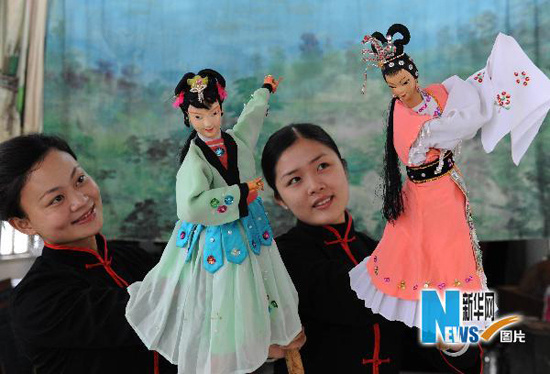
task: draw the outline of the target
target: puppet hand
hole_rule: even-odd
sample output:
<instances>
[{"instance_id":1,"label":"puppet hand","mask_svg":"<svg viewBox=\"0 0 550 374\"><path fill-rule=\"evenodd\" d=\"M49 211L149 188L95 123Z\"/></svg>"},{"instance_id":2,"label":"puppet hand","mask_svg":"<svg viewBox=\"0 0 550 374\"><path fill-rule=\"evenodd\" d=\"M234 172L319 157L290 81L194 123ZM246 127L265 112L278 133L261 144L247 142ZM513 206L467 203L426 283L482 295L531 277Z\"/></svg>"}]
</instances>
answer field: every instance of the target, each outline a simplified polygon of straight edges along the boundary
<instances>
[{"instance_id":1,"label":"puppet hand","mask_svg":"<svg viewBox=\"0 0 550 374\"><path fill-rule=\"evenodd\" d=\"M262 177L259 177L251 181L248 181L247 183L249 190L249 192L255 192L261 190L263 191L264 189L264 184L262 180Z\"/></svg>"},{"instance_id":2,"label":"puppet hand","mask_svg":"<svg viewBox=\"0 0 550 374\"><path fill-rule=\"evenodd\" d=\"M270 358L279 359L285 357L285 351L297 349L298 350L306 343L306 337L303 329L294 339L291 343L285 346L281 346L276 344L270 346L268 356Z\"/></svg>"},{"instance_id":3,"label":"puppet hand","mask_svg":"<svg viewBox=\"0 0 550 374\"><path fill-rule=\"evenodd\" d=\"M272 75L267 75L264 79L264 84L268 84L271 85L272 89L272 93L275 93L277 89L280 82L282 82L283 78L281 76L279 79L275 80Z\"/></svg>"}]
</instances>

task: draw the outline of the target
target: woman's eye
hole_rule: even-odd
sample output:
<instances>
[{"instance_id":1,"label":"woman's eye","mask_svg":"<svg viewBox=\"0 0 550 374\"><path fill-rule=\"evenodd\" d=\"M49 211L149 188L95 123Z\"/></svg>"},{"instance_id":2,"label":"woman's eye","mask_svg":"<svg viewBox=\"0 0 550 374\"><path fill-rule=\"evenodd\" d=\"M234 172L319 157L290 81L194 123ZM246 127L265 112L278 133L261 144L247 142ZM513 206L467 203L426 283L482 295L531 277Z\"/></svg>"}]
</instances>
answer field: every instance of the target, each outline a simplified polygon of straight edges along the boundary
<instances>
[{"instance_id":1,"label":"woman's eye","mask_svg":"<svg viewBox=\"0 0 550 374\"><path fill-rule=\"evenodd\" d=\"M86 176L84 175L80 175L82 176L79 176L77 180L77 184L81 184L86 180Z\"/></svg>"},{"instance_id":2,"label":"woman's eye","mask_svg":"<svg viewBox=\"0 0 550 374\"><path fill-rule=\"evenodd\" d=\"M301 180L300 179L299 177L295 177L291 179L290 179L288 183L288 185L292 185L297 183Z\"/></svg>"},{"instance_id":3,"label":"woman's eye","mask_svg":"<svg viewBox=\"0 0 550 374\"><path fill-rule=\"evenodd\" d=\"M326 169L329 165L329 164L325 162L320 164L319 164L317 169L320 170Z\"/></svg>"},{"instance_id":4,"label":"woman's eye","mask_svg":"<svg viewBox=\"0 0 550 374\"><path fill-rule=\"evenodd\" d=\"M51 201L50 205L57 204L61 202L62 200L63 202L64 196L62 195L58 195Z\"/></svg>"},{"instance_id":5,"label":"woman's eye","mask_svg":"<svg viewBox=\"0 0 550 374\"><path fill-rule=\"evenodd\" d=\"M194 116L194 118L198 120L202 119L202 117L200 116Z\"/></svg>"}]
</instances>

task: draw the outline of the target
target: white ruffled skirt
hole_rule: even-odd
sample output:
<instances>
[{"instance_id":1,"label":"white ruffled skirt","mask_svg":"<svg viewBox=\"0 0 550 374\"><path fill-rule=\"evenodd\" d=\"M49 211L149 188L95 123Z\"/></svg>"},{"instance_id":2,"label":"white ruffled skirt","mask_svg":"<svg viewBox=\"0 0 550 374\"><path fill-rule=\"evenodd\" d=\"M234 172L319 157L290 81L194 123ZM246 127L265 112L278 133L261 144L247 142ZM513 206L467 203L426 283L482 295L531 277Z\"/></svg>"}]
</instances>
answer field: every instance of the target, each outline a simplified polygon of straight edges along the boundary
<instances>
[{"instance_id":1,"label":"white ruffled skirt","mask_svg":"<svg viewBox=\"0 0 550 374\"><path fill-rule=\"evenodd\" d=\"M360 264L356 266L349 272L351 288L355 291L359 299L363 300L367 308L371 309L373 313L379 314L391 321L399 321L404 323L410 327L421 327L421 304L420 300L408 300L390 296L377 289L372 282L368 271L366 265L370 257L366 257Z\"/></svg>"}]
</instances>

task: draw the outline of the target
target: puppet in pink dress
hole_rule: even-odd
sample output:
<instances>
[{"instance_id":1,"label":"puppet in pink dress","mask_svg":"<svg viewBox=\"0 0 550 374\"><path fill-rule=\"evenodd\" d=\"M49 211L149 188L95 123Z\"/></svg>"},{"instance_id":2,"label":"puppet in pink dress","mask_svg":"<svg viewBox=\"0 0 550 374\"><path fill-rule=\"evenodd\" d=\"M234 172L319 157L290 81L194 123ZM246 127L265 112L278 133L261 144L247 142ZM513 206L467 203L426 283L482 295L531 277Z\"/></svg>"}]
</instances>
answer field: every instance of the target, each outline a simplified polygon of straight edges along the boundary
<instances>
[{"instance_id":1,"label":"puppet in pink dress","mask_svg":"<svg viewBox=\"0 0 550 374\"><path fill-rule=\"evenodd\" d=\"M512 133L512 159L518 163L537 133L550 107L550 81L528 58L513 38L502 34L498 35L486 67L464 81L454 76L439 84L435 84L423 89L418 86L418 71L413 61L402 49L411 38L406 26L397 24L390 27L386 36L378 32L364 37L364 43L371 43L372 51L363 51L371 56L366 59L381 68L384 78L394 93L389 109L384 174L384 194L383 213L388 222L379 245L372 254L350 272L351 286L368 308L390 320L402 321L409 326L420 327L420 294L423 289L435 289L441 292L450 289L471 292L487 289L480 248L472 219L466 186L460 171L455 163L453 150L457 148L462 140L471 139L481 129L481 141L486 152L490 152L507 133ZM399 161L405 165L407 175L403 185L399 168ZM392 40L396 33L403 35L402 39Z\"/></svg>"}]
</instances>

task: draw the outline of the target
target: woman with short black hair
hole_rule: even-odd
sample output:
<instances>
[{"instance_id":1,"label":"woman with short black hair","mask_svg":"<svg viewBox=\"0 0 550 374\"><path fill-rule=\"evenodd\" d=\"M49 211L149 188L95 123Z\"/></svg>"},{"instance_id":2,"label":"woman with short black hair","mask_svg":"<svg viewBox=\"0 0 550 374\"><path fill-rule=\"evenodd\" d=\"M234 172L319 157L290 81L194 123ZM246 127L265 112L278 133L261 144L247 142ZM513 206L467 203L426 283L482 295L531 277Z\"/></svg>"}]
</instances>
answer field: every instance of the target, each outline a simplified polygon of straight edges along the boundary
<instances>
[{"instance_id":1,"label":"woman with short black hair","mask_svg":"<svg viewBox=\"0 0 550 374\"><path fill-rule=\"evenodd\" d=\"M97 185L78 162L75 154L65 141L57 137L35 134L17 137L0 144L0 219L7 221L17 230L27 235L39 235L45 243L42 255L36 259L28 273L14 290L11 302L11 317L15 335L27 355L32 361L35 373L176 373L176 368L146 349L126 320L124 313L129 297L126 288L129 284L142 279L154 264L152 258L138 247L119 243L109 243L100 233L103 223L101 194Z\"/></svg>"}]
</instances>

